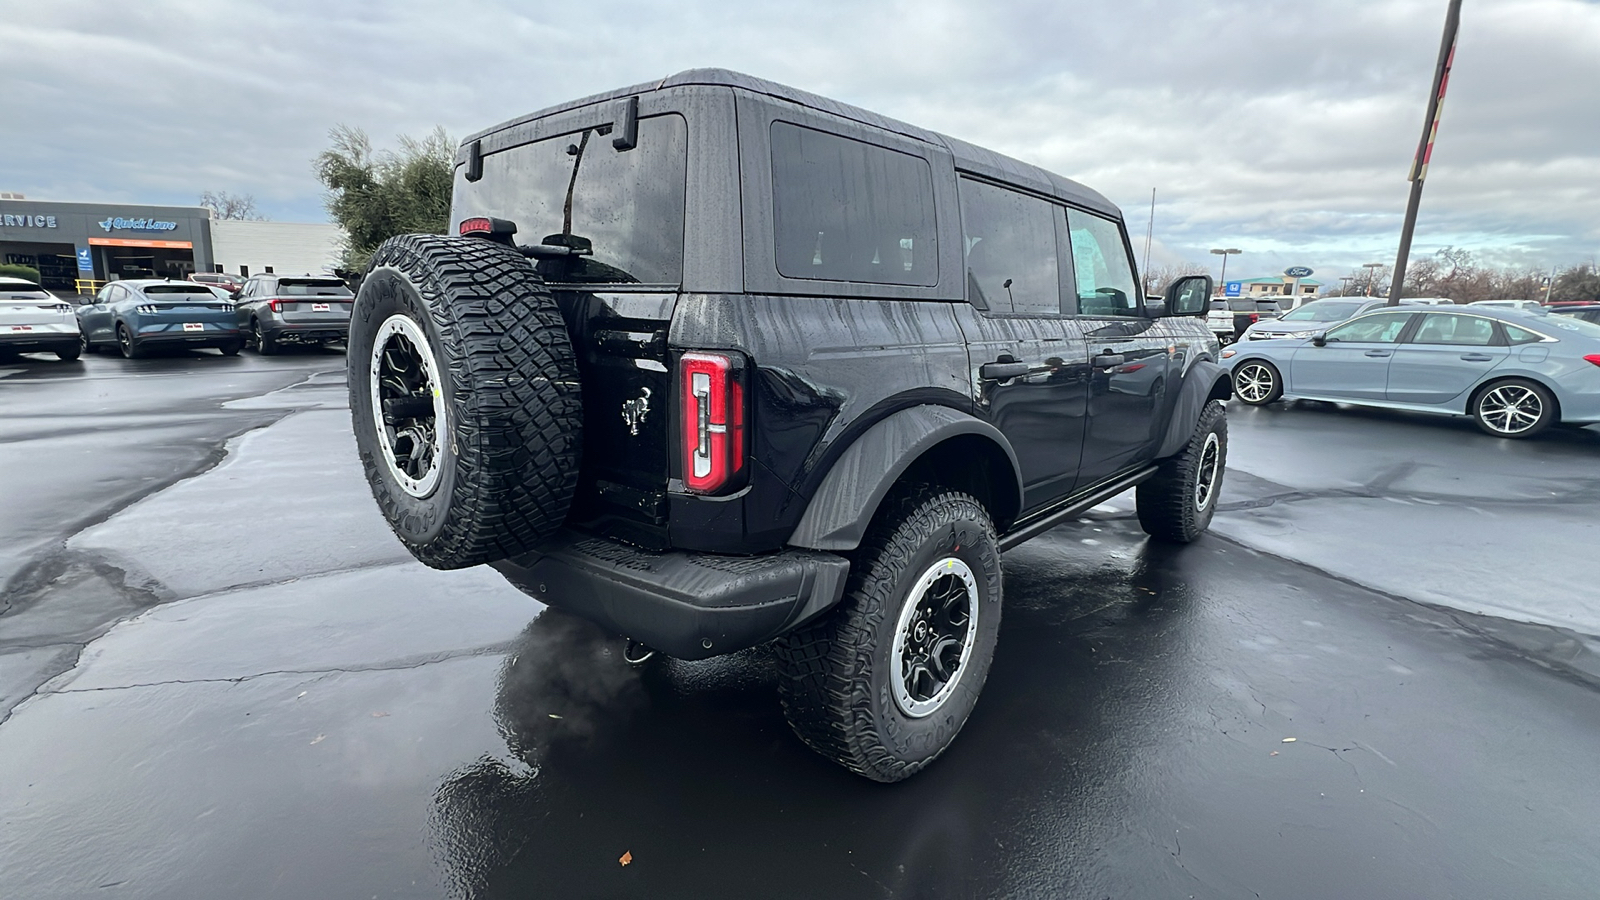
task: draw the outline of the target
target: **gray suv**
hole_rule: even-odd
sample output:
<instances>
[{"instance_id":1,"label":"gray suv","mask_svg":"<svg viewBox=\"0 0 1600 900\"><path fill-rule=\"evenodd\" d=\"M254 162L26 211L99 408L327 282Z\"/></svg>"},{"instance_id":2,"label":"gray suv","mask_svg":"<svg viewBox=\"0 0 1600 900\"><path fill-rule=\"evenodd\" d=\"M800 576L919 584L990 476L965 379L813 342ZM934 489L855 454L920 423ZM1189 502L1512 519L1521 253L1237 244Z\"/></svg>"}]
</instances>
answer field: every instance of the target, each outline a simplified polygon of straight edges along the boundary
<instances>
[{"instance_id":1,"label":"gray suv","mask_svg":"<svg viewBox=\"0 0 1600 900\"><path fill-rule=\"evenodd\" d=\"M285 276L266 274L251 277L233 297L237 320L250 345L263 355L272 355L288 344L309 345L342 344L346 340L354 296L342 280L331 276Z\"/></svg>"}]
</instances>

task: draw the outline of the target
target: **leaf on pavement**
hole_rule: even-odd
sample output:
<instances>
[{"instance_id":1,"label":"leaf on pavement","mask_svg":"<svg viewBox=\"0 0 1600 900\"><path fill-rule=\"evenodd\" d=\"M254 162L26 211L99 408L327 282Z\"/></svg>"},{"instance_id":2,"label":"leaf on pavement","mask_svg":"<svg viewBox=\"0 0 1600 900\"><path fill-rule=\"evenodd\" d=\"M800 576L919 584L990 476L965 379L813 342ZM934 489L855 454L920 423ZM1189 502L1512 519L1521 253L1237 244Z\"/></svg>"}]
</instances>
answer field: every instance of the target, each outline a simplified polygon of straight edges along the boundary
<instances>
[{"instance_id":1,"label":"leaf on pavement","mask_svg":"<svg viewBox=\"0 0 1600 900\"><path fill-rule=\"evenodd\" d=\"M311 745L315 745L325 740L326 735L322 734L318 734L310 743Z\"/></svg>"},{"instance_id":2,"label":"leaf on pavement","mask_svg":"<svg viewBox=\"0 0 1600 900\"><path fill-rule=\"evenodd\" d=\"M625 851L623 855L619 859L620 865L625 867L631 864L633 857L632 859L631 851Z\"/></svg>"},{"instance_id":3,"label":"leaf on pavement","mask_svg":"<svg viewBox=\"0 0 1600 900\"><path fill-rule=\"evenodd\" d=\"M1297 738L1293 737L1287 737L1281 740L1282 743L1293 743L1297 741Z\"/></svg>"}]
</instances>

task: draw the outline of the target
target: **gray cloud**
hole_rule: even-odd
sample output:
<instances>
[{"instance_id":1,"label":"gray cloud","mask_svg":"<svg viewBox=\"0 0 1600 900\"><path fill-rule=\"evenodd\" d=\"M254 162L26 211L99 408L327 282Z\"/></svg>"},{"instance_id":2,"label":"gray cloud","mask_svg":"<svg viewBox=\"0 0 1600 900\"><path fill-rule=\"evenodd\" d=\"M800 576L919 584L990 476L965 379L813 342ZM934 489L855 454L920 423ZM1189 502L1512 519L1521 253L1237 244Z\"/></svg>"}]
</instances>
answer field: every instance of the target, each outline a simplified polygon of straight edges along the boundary
<instances>
[{"instance_id":1,"label":"gray cloud","mask_svg":"<svg viewBox=\"0 0 1600 900\"><path fill-rule=\"evenodd\" d=\"M501 2L227 2L223 0L147 0L141 3L0 1L8 32L3 78L9 136L0 159L0 188L43 198L192 203L206 189L253 193L275 219L318 220L324 217L310 162L337 121L365 127L379 142L442 124L457 136L555 102L701 65L725 66L795 85L980 143L1084 181L1121 203L1141 243L1150 188L1157 188L1157 259L1207 261L1206 248L1224 243L1248 251L1229 267L1254 276L1304 262L1330 276L1360 262L1392 258L1445 7L1444 0L1296 0L1292 2L1133 0L1124 3L950 2L675 3L593 2L579 6ZM1418 232L1417 253L1452 243L1532 266L1593 259L1600 247L1600 5L1590 0L1472 0L1464 14L1459 51Z\"/></svg>"}]
</instances>

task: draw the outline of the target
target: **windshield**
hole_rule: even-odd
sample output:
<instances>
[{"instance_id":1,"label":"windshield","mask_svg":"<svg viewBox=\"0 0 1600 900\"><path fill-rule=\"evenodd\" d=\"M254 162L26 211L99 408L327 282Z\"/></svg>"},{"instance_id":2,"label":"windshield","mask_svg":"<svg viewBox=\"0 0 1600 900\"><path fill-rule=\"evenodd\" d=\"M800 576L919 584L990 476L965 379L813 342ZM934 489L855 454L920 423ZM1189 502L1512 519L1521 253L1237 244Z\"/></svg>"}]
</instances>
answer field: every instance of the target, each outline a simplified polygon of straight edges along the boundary
<instances>
[{"instance_id":1,"label":"windshield","mask_svg":"<svg viewBox=\"0 0 1600 900\"><path fill-rule=\"evenodd\" d=\"M1334 322L1343 320L1355 314L1361 304L1357 302L1342 303L1323 300L1307 304L1281 317L1281 321Z\"/></svg>"},{"instance_id":2,"label":"windshield","mask_svg":"<svg viewBox=\"0 0 1600 900\"><path fill-rule=\"evenodd\" d=\"M520 244L546 243L592 252L549 267L548 279L572 282L678 285L682 276L687 148L686 122L681 116L673 114L639 119L637 146L622 152L595 129L549 138L483 156L483 176L477 183L465 180L465 167L458 167L452 213L456 227L462 219L485 216L510 220L519 227L515 239Z\"/></svg>"},{"instance_id":3,"label":"windshield","mask_svg":"<svg viewBox=\"0 0 1600 900\"><path fill-rule=\"evenodd\" d=\"M196 284L162 284L160 285L151 285L143 288L143 293L152 297L159 295L182 295L203 297L209 300L215 298L215 294L204 286ZM183 299L179 297L170 297L167 299Z\"/></svg>"},{"instance_id":4,"label":"windshield","mask_svg":"<svg viewBox=\"0 0 1600 900\"><path fill-rule=\"evenodd\" d=\"M317 296L350 297L351 293L342 281L336 279L314 280L295 280L283 279L278 283L277 296Z\"/></svg>"}]
</instances>

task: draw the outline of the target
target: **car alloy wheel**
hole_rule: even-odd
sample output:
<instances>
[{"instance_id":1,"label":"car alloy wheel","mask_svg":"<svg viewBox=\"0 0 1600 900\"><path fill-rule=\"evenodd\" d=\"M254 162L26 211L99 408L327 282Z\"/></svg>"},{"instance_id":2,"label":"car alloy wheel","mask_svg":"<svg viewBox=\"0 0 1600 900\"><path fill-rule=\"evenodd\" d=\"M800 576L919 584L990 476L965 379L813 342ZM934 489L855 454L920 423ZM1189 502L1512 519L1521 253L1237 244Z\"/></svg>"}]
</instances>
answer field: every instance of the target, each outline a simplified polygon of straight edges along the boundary
<instances>
[{"instance_id":1,"label":"car alloy wheel","mask_svg":"<svg viewBox=\"0 0 1600 900\"><path fill-rule=\"evenodd\" d=\"M1494 432L1505 435L1519 435L1535 427L1541 420L1545 412L1544 402L1537 392L1528 387L1517 384L1505 384L1486 392L1479 402L1479 412L1482 421Z\"/></svg>"},{"instance_id":2,"label":"car alloy wheel","mask_svg":"<svg viewBox=\"0 0 1600 900\"><path fill-rule=\"evenodd\" d=\"M950 555L932 564L914 585L900 613L893 646L891 679L895 702L908 717L921 718L936 712L957 688L978 633L977 621L979 606L976 578L966 562Z\"/></svg>"},{"instance_id":3,"label":"car alloy wheel","mask_svg":"<svg viewBox=\"0 0 1600 900\"><path fill-rule=\"evenodd\" d=\"M1196 475L1196 482L1194 494L1195 507L1197 511L1204 511L1210 506L1215 494L1215 487L1221 467L1221 449L1219 437L1216 432L1209 432L1203 445Z\"/></svg>"},{"instance_id":4,"label":"car alloy wheel","mask_svg":"<svg viewBox=\"0 0 1600 900\"><path fill-rule=\"evenodd\" d=\"M132 337L128 329L125 325L119 324L116 329L116 336L121 353L126 358L132 358L136 355Z\"/></svg>"},{"instance_id":5,"label":"car alloy wheel","mask_svg":"<svg viewBox=\"0 0 1600 900\"><path fill-rule=\"evenodd\" d=\"M373 341L370 363L370 382L372 413L383 459L398 484L409 495L420 498L430 495L439 480L446 420L444 402L433 351L421 328L407 315L394 314L381 324Z\"/></svg>"},{"instance_id":6,"label":"car alloy wheel","mask_svg":"<svg viewBox=\"0 0 1600 900\"><path fill-rule=\"evenodd\" d=\"M1276 387L1276 374L1264 365L1257 363L1247 363L1239 368L1235 375L1235 393L1247 403L1258 404L1268 402Z\"/></svg>"}]
</instances>

